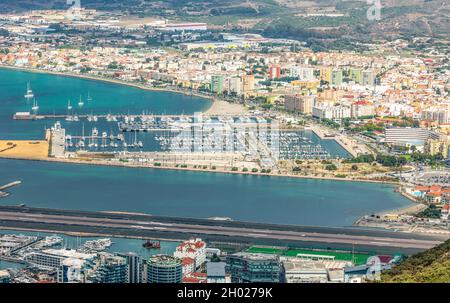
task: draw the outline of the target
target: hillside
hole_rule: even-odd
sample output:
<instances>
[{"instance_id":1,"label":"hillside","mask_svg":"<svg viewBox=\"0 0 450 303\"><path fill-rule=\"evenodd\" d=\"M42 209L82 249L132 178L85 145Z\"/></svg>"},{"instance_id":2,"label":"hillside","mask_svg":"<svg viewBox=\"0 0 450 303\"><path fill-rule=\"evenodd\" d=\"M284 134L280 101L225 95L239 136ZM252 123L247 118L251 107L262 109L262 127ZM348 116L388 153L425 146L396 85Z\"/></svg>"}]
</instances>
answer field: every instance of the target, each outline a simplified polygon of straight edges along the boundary
<instances>
[{"instance_id":1,"label":"hillside","mask_svg":"<svg viewBox=\"0 0 450 303\"><path fill-rule=\"evenodd\" d=\"M382 282L391 283L391 282L398 283L450 283L450 239L448 241L434 248L412 256L402 263L391 270L382 274Z\"/></svg>"},{"instance_id":2,"label":"hillside","mask_svg":"<svg viewBox=\"0 0 450 303\"><path fill-rule=\"evenodd\" d=\"M82 7L106 11L120 12L124 15L130 15L142 17L158 16L173 20L208 22L212 26L216 26L217 30L251 31L275 38L289 38L301 40L314 39L320 39L321 41L309 41L319 50L326 49L335 45L340 49L347 46L352 49L352 45L348 43L349 40L362 41L371 41L384 38L393 39L400 37L422 36L437 37L448 37L450 33L450 2L446 0L382 0L381 20L369 20L366 15L370 5L361 0L311 0L305 1L283 0L81 0ZM65 0L0 0L0 11L4 12L23 11L33 9L45 9L49 8L60 9L69 8ZM337 38L343 41L322 41Z\"/></svg>"}]
</instances>

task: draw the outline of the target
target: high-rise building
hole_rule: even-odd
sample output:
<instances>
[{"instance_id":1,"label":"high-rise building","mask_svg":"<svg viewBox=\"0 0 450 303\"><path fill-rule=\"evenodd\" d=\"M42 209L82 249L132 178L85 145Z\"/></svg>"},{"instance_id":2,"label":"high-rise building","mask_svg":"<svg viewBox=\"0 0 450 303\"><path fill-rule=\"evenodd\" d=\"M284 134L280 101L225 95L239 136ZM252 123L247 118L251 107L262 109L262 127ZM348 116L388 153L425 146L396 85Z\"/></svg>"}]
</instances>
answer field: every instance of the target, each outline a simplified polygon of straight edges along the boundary
<instances>
[{"instance_id":1,"label":"high-rise building","mask_svg":"<svg viewBox=\"0 0 450 303\"><path fill-rule=\"evenodd\" d=\"M450 109L448 108L430 108L423 110L421 114L421 119L423 120L434 121L438 123L439 124L445 124L450 123Z\"/></svg>"},{"instance_id":2,"label":"high-rise building","mask_svg":"<svg viewBox=\"0 0 450 303\"><path fill-rule=\"evenodd\" d=\"M92 275L90 275L89 280L94 283L127 283L128 279L128 267L127 260L123 257L110 254L106 253L102 253L100 256L99 264L93 271Z\"/></svg>"},{"instance_id":3,"label":"high-rise building","mask_svg":"<svg viewBox=\"0 0 450 303\"><path fill-rule=\"evenodd\" d=\"M228 79L228 92L230 93L234 93L238 96L242 95L243 86L242 81L240 77L233 77Z\"/></svg>"},{"instance_id":4,"label":"high-rise building","mask_svg":"<svg viewBox=\"0 0 450 303\"><path fill-rule=\"evenodd\" d=\"M302 67L296 66L290 68L290 76L298 78L301 81L309 81L314 79L314 69L309 67Z\"/></svg>"},{"instance_id":5,"label":"high-rise building","mask_svg":"<svg viewBox=\"0 0 450 303\"><path fill-rule=\"evenodd\" d=\"M358 84L361 84L362 82L362 73L361 69L351 68L349 78L353 81Z\"/></svg>"},{"instance_id":6,"label":"high-rise building","mask_svg":"<svg viewBox=\"0 0 450 303\"><path fill-rule=\"evenodd\" d=\"M61 265L57 271L57 283L86 283L86 278L91 267L93 263L82 259L74 258L68 258L63 260Z\"/></svg>"},{"instance_id":7,"label":"high-rise building","mask_svg":"<svg viewBox=\"0 0 450 303\"><path fill-rule=\"evenodd\" d=\"M312 109L314 105L315 97L313 96L306 96L298 94L294 94L296 95L286 95L285 98L285 108L290 111L297 111L303 114L307 114L307 115L312 113Z\"/></svg>"},{"instance_id":8,"label":"high-rise building","mask_svg":"<svg viewBox=\"0 0 450 303\"><path fill-rule=\"evenodd\" d=\"M181 283L183 275L182 274L182 264L181 259L167 255L157 255L150 258L147 263L147 283Z\"/></svg>"},{"instance_id":9,"label":"high-rise building","mask_svg":"<svg viewBox=\"0 0 450 303\"><path fill-rule=\"evenodd\" d=\"M267 282L276 283L280 282L281 276L281 267L279 259L276 255L257 254L241 252L227 256L226 265L227 272L231 274L231 283L250 283Z\"/></svg>"},{"instance_id":10,"label":"high-rise building","mask_svg":"<svg viewBox=\"0 0 450 303\"><path fill-rule=\"evenodd\" d=\"M133 253L129 252L131 253L122 254L121 256L125 258L127 262L128 266L128 272L127 283L143 283L143 279L144 263L142 257L136 254L137 253Z\"/></svg>"},{"instance_id":11,"label":"high-rise building","mask_svg":"<svg viewBox=\"0 0 450 303\"><path fill-rule=\"evenodd\" d=\"M0 270L0 284L6 283L10 283L11 281L11 277L8 271L4 270Z\"/></svg>"},{"instance_id":12,"label":"high-rise building","mask_svg":"<svg viewBox=\"0 0 450 303\"><path fill-rule=\"evenodd\" d=\"M255 88L255 80L254 75L244 75L243 77L242 75L243 89L243 93L246 94L251 93Z\"/></svg>"},{"instance_id":13,"label":"high-rise building","mask_svg":"<svg viewBox=\"0 0 450 303\"><path fill-rule=\"evenodd\" d=\"M224 76L222 75L212 75L211 78L211 92L214 93L219 94L223 93L224 89Z\"/></svg>"},{"instance_id":14,"label":"high-rise building","mask_svg":"<svg viewBox=\"0 0 450 303\"><path fill-rule=\"evenodd\" d=\"M282 77L281 76L281 67L277 65L272 65L270 66L269 67L268 74L270 79L274 79Z\"/></svg>"},{"instance_id":15,"label":"high-rise building","mask_svg":"<svg viewBox=\"0 0 450 303\"><path fill-rule=\"evenodd\" d=\"M333 69L331 72L331 80L330 85L333 86L338 86L342 85L343 79L343 73L341 69Z\"/></svg>"},{"instance_id":16,"label":"high-rise building","mask_svg":"<svg viewBox=\"0 0 450 303\"><path fill-rule=\"evenodd\" d=\"M331 75L332 69L329 67L325 67L320 69L320 74L321 80L325 81L329 83L331 83Z\"/></svg>"},{"instance_id":17,"label":"high-rise building","mask_svg":"<svg viewBox=\"0 0 450 303\"><path fill-rule=\"evenodd\" d=\"M448 159L450 154L449 155L450 145L450 141L448 140L433 139L429 139L426 141L425 148L425 152L429 154L434 156L435 155L440 154L442 155L444 159Z\"/></svg>"},{"instance_id":18,"label":"high-rise building","mask_svg":"<svg viewBox=\"0 0 450 303\"><path fill-rule=\"evenodd\" d=\"M375 85L375 73L371 70L366 70L362 72L362 85L367 86L371 86Z\"/></svg>"}]
</instances>

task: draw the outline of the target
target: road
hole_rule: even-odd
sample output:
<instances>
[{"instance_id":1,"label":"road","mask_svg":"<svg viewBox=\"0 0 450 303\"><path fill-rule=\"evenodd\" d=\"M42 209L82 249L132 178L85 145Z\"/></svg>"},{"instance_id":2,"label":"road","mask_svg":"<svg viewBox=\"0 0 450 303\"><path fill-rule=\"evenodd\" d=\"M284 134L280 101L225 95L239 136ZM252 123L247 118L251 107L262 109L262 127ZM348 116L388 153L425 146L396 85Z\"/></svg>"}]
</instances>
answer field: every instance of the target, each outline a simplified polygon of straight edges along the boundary
<instances>
[{"instance_id":1,"label":"road","mask_svg":"<svg viewBox=\"0 0 450 303\"><path fill-rule=\"evenodd\" d=\"M396 252L411 253L424 250L440 244L445 240L445 236L433 236L355 228L302 227L298 226L222 221L203 219L177 218L134 214L71 211L30 208L26 207L7 207L0 207L0 227L56 232L93 233L101 235L169 239L185 239L194 236L198 236L210 241L233 242L266 245L280 245L306 247L317 246L335 248L356 248L384 253L391 253Z\"/></svg>"}]
</instances>

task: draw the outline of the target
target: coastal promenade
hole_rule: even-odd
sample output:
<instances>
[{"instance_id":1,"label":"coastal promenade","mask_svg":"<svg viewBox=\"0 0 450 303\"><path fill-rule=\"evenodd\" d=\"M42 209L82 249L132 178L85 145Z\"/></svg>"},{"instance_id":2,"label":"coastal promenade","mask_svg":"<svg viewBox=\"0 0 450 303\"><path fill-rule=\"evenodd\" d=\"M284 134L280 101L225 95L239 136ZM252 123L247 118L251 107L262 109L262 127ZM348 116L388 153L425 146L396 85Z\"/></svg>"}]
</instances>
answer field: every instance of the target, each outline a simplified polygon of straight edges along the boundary
<instances>
[{"instance_id":1,"label":"coastal promenade","mask_svg":"<svg viewBox=\"0 0 450 303\"><path fill-rule=\"evenodd\" d=\"M445 236L419 235L387 231L356 228L344 228L312 227L258 223L231 221L225 219L200 219L154 216L142 214L76 211L49 209L32 208L16 206L1 206L0 211L0 227L3 228L64 233L71 233L123 237L165 239L179 240L197 236L209 241L218 241L265 245L273 245L307 247L320 247L338 249L347 249L352 247L362 250L376 251L380 253L392 253L396 252L413 253L431 248L446 240Z\"/></svg>"}]
</instances>

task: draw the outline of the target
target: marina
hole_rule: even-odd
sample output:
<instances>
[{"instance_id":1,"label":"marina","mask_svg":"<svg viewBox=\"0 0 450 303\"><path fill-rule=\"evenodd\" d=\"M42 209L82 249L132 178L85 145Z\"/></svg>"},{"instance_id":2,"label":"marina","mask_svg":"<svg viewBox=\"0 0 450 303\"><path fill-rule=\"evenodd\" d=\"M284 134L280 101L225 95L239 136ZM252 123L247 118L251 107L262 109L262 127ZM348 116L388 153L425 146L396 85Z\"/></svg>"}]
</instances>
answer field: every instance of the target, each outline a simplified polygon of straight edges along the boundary
<instances>
[{"instance_id":1,"label":"marina","mask_svg":"<svg viewBox=\"0 0 450 303\"><path fill-rule=\"evenodd\" d=\"M50 248L59 249L59 248L74 249L81 252L94 252L94 250L86 250L86 246L95 248L95 252L103 251L113 253L127 253L131 252L136 253L145 258L161 253L172 254L179 243L178 241L160 241L154 242L160 245L160 249L147 249L141 245L146 242L142 239L124 238L117 238L115 237L107 238L88 236L74 236L63 234L56 234L50 233L19 230L10 230L0 229L0 247L2 247L3 241L13 241L21 243L21 248L27 243L35 243L27 252L35 251L39 251ZM24 253L20 254L14 253L10 257L10 252L0 251L0 269L11 269L15 270L26 266L27 262L23 260Z\"/></svg>"},{"instance_id":2,"label":"marina","mask_svg":"<svg viewBox=\"0 0 450 303\"><path fill-rule=\"evenodd\" d=\"M288 131L283 130L276 122L265 119L260 116L188 116L128 115L108 115L103 125L95 122L106 117L97 116L93 119L71 119L71 124L65 126L72 132L65 136L65 147L67 151L73 152L79 150L116 152L125 150L139 149L149 152L164 151L168 152L199 153L203 152L224 153L237 153L251 160L259 159L263 163L274 163L280 159L316 159L345 158L349 154L334 141L321 140L311 132L306 130ZM75 123L82 128L80 133L74 133ZM104 129L109 127L109 131L99 130L96 125L100 125ZM62 127L61 122L57 121L58 128Z\"/></svg>"}]
</instances>

